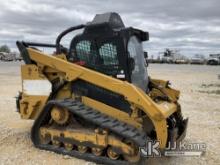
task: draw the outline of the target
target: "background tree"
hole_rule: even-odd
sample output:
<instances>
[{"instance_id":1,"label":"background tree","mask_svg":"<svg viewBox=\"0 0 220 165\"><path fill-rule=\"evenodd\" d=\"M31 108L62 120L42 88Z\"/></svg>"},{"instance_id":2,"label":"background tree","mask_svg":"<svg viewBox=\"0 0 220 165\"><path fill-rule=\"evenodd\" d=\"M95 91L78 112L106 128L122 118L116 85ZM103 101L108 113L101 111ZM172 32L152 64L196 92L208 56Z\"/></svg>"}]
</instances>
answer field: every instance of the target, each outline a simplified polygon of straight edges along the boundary
<instances>
[{"instance_id":1,"label":"background tree","mask_svg":"<svg viewBox=\"0 0 220 165\"><path fill-rule=\"evenodd\" d=\"M6 45L2 45L1 47L0 45L0 52L4 52L9 53L11 52L10 48Z\"/></svg>"}]
</instances>

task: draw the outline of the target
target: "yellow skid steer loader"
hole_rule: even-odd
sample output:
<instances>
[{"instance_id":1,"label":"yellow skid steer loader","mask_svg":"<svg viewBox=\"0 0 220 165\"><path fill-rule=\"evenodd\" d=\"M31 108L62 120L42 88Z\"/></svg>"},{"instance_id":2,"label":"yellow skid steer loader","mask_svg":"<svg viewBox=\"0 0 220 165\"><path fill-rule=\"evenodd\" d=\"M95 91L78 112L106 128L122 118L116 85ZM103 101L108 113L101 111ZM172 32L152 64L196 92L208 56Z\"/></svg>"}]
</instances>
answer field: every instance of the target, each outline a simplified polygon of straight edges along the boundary
<instances>
[{"instance_id":1,"label":"yellow skid steer loader","mask_svg":"<svg viewBox=\"0 0 220 165\"><path fill-rule=\"evenodd\" d=\"M35 120L31 133L31 138L35 146L38 148L72 156L94 162L108 164L143 164L146 159L140 152L140 147L145 147L147 140L159 140L162 152L169 142L173 143L181 140L185 137L188 119L183 119L181 112L181 108L178 102L180 92L170 87L169 82L150 78L147 73L147 66L145 58L145 53L142 47L142 42L149 40L149 33L132 27L125 27L123 21L117 13L97 14L94 19L86 24L72 27L62 32L56 39L56 44L33 43L31 42L17 41L17 46L23 58L25 64L21 66L22 92L20 92L17 98L17 107L22 119L30 119ZM69 33L81 29L81 33L74 36L68 49L61 45L61 39ZM52 54L47 54L39 50L39 47L55 48L56 52Z\"/></svg>"}]
</instances>

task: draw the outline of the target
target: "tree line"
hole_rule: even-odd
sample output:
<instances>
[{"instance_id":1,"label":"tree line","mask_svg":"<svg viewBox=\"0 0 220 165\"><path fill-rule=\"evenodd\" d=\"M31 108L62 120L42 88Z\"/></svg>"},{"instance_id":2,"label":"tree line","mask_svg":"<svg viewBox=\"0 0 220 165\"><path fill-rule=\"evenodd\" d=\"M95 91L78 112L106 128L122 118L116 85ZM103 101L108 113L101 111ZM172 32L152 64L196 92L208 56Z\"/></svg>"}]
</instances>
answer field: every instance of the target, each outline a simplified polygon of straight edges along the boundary
<instances>
[{"instance_id":1,"label":"tree line","mask_svg":"<svg viewBox=\"0 0 220 165\"><path fill-rule=\"evenodd\" d=\"M1 45L3 46L0 46L0 52L10 53L11 51L9 47L10 46L5 45Z\"/></svg>"}]
</instances>

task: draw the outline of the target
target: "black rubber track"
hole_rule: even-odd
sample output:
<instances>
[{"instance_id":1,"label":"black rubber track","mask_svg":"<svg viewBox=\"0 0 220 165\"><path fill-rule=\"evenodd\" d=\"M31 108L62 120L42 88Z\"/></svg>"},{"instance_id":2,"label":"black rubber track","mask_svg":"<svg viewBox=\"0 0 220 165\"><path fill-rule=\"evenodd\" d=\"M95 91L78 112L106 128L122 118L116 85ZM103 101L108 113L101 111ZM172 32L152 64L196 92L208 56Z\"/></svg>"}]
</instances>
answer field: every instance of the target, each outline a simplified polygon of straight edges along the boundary
<instances>
[{"instance_id":1,"label":"black rubber track","mask_svg":"<svg viewBox=\"0 0 220 165\"><path fill-rule=\"evenodd\" d=\"M87 121L96 125L102 128L105 128L109 130L113 133L119 136L132 141L138 146L145 146L145 141L146 143L147 138L144 133L134 127L109 116L105 115L94 109L86 106L79 101L75 101L71 99L66 99L62 100L52 100L47 103L44 109L40 115L35 121L31 131L31 139L35 146L41 149L48 150L61 154L69 155L78 158L103 164L116 164L125 165L130 164L126 161L122 160L112 160L107 157L103 156L96 156L91 153L85 153L83 154L75 150L71 151L68 151L63 148L57 148L51 145L40 144L39 129L40 127L45 125L49 123L50 117L50 112L53 106L55 106L66 109L75 115L80 117ZM141 160L134 164L142 164L145 162L145 158L141 158Z\"/></svg>"}]
</instances>

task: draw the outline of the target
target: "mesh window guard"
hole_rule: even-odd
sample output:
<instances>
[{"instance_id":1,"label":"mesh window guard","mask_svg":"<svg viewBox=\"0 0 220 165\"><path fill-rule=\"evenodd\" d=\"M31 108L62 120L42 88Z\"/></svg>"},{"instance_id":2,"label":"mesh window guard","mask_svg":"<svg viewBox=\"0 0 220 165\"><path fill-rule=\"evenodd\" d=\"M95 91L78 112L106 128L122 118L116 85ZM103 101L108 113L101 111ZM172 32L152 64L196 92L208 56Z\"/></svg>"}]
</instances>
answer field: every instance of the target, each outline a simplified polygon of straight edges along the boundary
<instances>
[{"instance_id":1,"label":"mesh window guard","mask_svg":"<svg viewBox=\"0 0 220 165\"><path fill-rule=\"evenodd\" d=\"M85 64L87 67L103 73L105 74L112 75L116 75L119 71L119 64L116 45L115 45L111 43L104 43L104 44L100 46L98 50L95 50L98 48L92 48L92 44L91 42L87 40L84 40L77 43L76 48L77 59L80 61L84 61L86 64Z\"/></svg>"},{"instance_id":2,"label":"mesh window guard","mask_svg":"<svg viewBox=\"0 0 220 165\"><path fill-rule=\"evenodd\" d=\"M80 41L76 46L77 58L78 56L79 60L87 62L89 62L89 58L91 51L91 42L89 41L84 40L86 41Z\"/></svg>"},{"instance_id":3,"label":"mesh window guard","mask_svg":"<svg viewBox=\"0 0 220 165\"><path fill-rule=\"evenodd\" d=\"M99 48L99 53L102 59L103 59L104 65L118 65L119 63L118 64L117 51L116 46L110 43L105 43L107 44L102 45L100 49Z\"/></svg>"}]
</instances>

